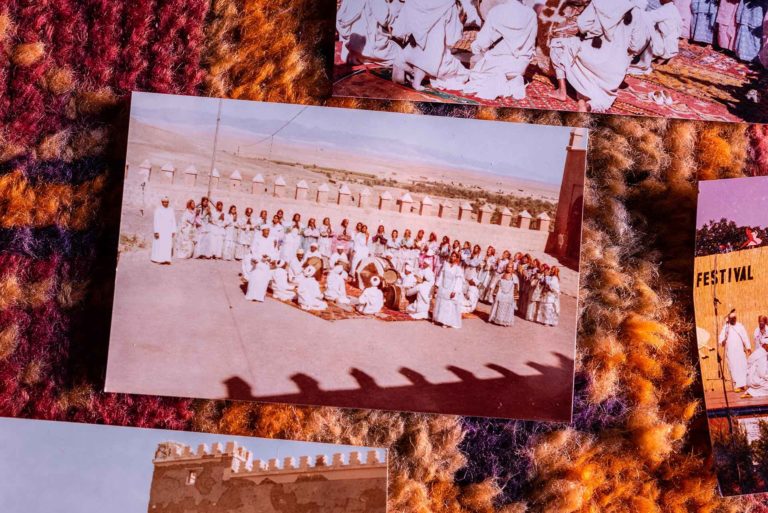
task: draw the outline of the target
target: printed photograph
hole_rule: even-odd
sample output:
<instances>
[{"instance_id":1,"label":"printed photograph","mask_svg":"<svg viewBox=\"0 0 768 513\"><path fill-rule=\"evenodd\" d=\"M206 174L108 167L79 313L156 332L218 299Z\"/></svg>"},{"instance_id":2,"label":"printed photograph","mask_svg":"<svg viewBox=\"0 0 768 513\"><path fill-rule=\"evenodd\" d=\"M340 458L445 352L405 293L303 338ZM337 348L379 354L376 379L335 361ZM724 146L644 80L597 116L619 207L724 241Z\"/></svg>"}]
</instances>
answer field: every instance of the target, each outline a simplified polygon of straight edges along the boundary
<instances>
[{"instance_id":1,"label":"printed photograph","mask_svg":"<svg viewBox=\"0 0 768 513\"><path fill-rule=\"evenodd\" d=\"M715 463L722 493L728 495L768 492L768 368L768 301L765 294L768 285L768 177L754 177L700 182L699 188L694 279L694 293L697 339L705 401L712 439Z\"/></svg>"},{"instance_id":2,"label":"printed photograph","mask_svg":"<svg viewBox=\"0 0 768 513\"><path fill-rule=\"evenodd\" d=\"M510 418L569 420L571 416L587 130L580 129L294 105L137 93L132 98L106 390L113 392L246 400Z\"/></svg>"},{"instance_id":3,"label":"printed photograph","mask_svg":"<svg viewBox=\"0 0 768 513\"><path fill-rule=\"evenodd\" d=\"M768 0L337 0L333 84L333 95L341 96L586 112L732 122L768 122Z\"/></svg>"},{"instance_id":4,"label":"printed photograph","mask_svg":"<svg viewBox=\"0 0 768 513\"><path fill-rule=\"evenodd\" d=\"M0 511L7 513L47 513L52 512L111 513L172 513L305 513L309 512L354 513L385 513L387 498L387 453L385 449L172 431L7 418L0 418L0 439L5 442L0 467Z\"/></svg>"}]
</instances>

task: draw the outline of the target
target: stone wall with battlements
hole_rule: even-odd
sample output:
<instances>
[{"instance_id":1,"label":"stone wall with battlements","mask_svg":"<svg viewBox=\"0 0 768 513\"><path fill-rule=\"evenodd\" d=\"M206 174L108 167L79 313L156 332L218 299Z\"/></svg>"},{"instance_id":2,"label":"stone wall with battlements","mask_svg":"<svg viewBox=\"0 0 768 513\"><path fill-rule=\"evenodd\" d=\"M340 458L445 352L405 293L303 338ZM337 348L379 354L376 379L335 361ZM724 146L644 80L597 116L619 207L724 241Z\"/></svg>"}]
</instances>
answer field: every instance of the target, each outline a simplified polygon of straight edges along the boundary
<instances>
[{"instance_id":1,"label":"stone wall with battlements","mask_svg":"<svg viewBox=\"0 0 768 513\"><path fill-rule=\"evenodd\" d=\"M199 202L201 197L207 195L210 180L211 200L225 203L225 209L234 203L241 214L249 206L257 213L261 210L267 210L270 217L279 209L283 209L287 220L296 212L301 213L303 222L313 216L319 225L323 217L329 217L335 228L343 218L349 218L353 224L359 221L365 223L373 233L379 225L384 225L388 232L397 228L401 236L407 227L415 234L420 229L453 239L480 244L483 249L491 244L499 250L522 251L543 255L551 227L551 219L545 214L534 217L526 211L514 213L505 208L495 217L492 209L474 211L469 203L456 200L445 201L406 193L396 196L387 191L377 191L361 186L349 186L345 184L309 183L301 179L294 183L280 175L257 175L246 184L237 170L227 175L216 170L201 180L201 172L194 168L176 169L172 163L157 164L145 161L137 166L127 165L123 197L123 208L137 208L151 213L163 196L168 196L174 209L180 214L189 198Z\"/></svg>"},{"instance_id":2,"label":"stone wall with battlements","mask_svg":"<svg viewBox=\"0 0 768 513\"><path fill-rule=\"evenodd\" d=\"M260 460L254 458L251 452L235 443L203 445L194 450L188 446L174 442L159 443L153 460L154 468L148 509L149 513L208 513L217 511L247 513L295 513L311 511L346 513L382 513L386 512L387 464L379 458L377 451L369 451L364 457L359 453L324 455L309 457Z\"/></svg>"}]
</instances>

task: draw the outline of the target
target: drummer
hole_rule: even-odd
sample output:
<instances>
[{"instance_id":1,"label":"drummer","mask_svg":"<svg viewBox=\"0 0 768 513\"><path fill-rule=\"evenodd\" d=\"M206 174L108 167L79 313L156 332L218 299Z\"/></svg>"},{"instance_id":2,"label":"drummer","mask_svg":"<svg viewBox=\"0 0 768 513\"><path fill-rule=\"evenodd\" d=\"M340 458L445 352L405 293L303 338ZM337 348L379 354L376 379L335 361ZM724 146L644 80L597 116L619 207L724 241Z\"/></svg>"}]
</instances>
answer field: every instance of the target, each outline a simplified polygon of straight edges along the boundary
<instances>
[{"instance_id":1,"label":"drummer","mask_svg":"<svg viewBox=\"0 0 768 513\"><path fill-rule=\"evenodd\" d=\"M319 258L322 262L322 255L319 249L319 242L311 242L309 245L309 251L304 255L304 259L303 264L310 260L308 259L315 258Z\"/></svg>"},{"instance_id":2,"label":"drummer","mask_svg":"<svg viewBox=\"0 0 768 513\"><path fill-rule=\"evenodd\" d=\"M335 267L336 264L341 263L342 265L349 266L349 262L344 246L337 246L335 252L330 256L329 263L329 267L331 268Z\"/></svg>"}]
</instances>

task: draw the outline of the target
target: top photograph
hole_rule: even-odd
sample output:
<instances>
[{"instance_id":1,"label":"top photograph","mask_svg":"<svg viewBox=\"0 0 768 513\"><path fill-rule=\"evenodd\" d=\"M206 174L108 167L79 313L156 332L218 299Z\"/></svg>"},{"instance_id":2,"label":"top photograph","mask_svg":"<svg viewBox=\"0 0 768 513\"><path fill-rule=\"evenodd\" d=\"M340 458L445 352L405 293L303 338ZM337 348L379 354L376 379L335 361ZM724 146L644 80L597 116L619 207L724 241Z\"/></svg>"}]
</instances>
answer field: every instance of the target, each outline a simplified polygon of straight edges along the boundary
<instances>
[{"instance_id":1,"label":"top photograph","mask_svg":"<svg viewBox=\"0 0 768 513\"><path fill-rule=\"evenodd\" d=\"M728 122L768 123L768 0L337 0L333 96L449 103L484 106L601 113Z\"/></svg>"}]
</instances>

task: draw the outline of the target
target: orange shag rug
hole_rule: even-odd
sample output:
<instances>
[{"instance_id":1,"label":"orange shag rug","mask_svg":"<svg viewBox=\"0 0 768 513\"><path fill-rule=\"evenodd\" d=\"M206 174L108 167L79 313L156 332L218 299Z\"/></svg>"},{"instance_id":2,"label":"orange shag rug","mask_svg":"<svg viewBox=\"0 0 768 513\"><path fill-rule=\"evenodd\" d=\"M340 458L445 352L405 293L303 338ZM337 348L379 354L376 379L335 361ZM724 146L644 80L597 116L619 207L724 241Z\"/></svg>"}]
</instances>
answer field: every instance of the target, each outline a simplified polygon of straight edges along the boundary
<instances>
[{"instance_id":1,"label":"orange shag rug","mask_svg":"<svg viewBox=\"0 0 768 513\"><path fill-rule=\"evenodd\" d=\"M119 2L9 0L0 5L0 355L0 415L154 427L380 446L390 448L390 510L397 513L656 512L768 511L763 496L724 500L718 496L701 402L692 325L691 277L697 180L768 173L768 133L764 127L473 107L329 99L335 0L139 0ZM571 425L464 418L449 416L106 394L100 391L107 352L129 93L138 90L473 117L506 121L589 126L593 131L590 143L574 419Z\"/></svg>"}]
</instances>

